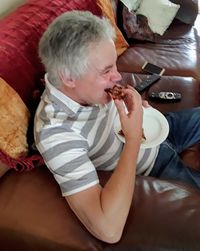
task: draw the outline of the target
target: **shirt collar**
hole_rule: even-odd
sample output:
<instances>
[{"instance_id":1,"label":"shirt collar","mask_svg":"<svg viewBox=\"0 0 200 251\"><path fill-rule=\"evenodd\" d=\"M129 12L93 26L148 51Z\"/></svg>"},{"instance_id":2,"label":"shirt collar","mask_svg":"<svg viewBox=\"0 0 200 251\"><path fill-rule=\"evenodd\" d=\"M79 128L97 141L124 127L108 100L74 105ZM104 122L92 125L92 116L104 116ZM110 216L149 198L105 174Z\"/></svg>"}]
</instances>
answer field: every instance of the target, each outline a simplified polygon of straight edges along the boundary
<instances>
[{"instance_id":1,"label":"shirt collar","mask_svg":"<svg viewBox=\"0 0 200 251\"><path fill-rule=\"evenodd\" d=\"M57 100L57 102L59 102L63 105L73 111L71 112L77 113L78 110L83 109L87 110L91 109L95 107L97 107L101 108L103 106L101 105L86 106L83 106L78 103L72 99L70 98L62 92L56 88L49 82L48 77L48 73L46 73L44 77L45 81L46 87L50 95L51 96L56 98Z\"/></svg>"}]
</instances>

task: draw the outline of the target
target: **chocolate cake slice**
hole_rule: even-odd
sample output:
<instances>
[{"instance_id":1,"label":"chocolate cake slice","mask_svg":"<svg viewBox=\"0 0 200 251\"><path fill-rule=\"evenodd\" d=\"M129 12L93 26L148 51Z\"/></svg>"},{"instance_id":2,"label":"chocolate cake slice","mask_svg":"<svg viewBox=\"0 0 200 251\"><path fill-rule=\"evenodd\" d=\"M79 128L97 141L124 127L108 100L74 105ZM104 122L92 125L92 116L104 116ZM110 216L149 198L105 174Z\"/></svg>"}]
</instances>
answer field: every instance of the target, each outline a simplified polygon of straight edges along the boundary
<instances>
[{"instance_id":1,"label":"chocolate cake slice","mask_svg":"<svg viewBox=\"0 0 200 251\"><path fill-rule=\"evenodd\" d=\"M126 87L119 85L115 84L113 88L109 88L105 90L108 94L110 94L113 100L118 99L119 99L119 100L124 98L125 96L124 92L123 91L125 88L126 90Z\"/></svg>"}]
</instances>

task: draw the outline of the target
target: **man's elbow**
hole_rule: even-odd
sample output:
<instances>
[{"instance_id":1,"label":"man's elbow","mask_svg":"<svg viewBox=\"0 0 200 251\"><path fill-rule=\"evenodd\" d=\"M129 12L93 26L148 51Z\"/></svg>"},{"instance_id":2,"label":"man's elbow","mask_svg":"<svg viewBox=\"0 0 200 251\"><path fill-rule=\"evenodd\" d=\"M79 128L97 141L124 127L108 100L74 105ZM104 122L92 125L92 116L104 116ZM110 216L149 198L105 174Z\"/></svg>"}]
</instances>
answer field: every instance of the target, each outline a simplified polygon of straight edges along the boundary
<instances>
[{"instance_id":1,"label":"man's elbow","mask_svg":"<svg viewBox=\"0 0 200 251\"><path fill-rule=\"evenodd\" d=\"M122 236L122 231L120 231L116 229L110 229L109 227L107 228L106 228L102 230L100 236L99 234L99 239L100 239L105 242L111 244L113 244L119 242Z\"/></svg>"},{"instance_id":2,"label":"man's elbow","mask_svg":"<svg viewBox=\"0 0 200 251\"><path fill-rule=\"evenodd\" d=\"M107 237L106 235L104 239L101 240L103 241L110 244L114 244L120 241L121 237L121 235L107 235Z\"/></svg>"}]
</instances>

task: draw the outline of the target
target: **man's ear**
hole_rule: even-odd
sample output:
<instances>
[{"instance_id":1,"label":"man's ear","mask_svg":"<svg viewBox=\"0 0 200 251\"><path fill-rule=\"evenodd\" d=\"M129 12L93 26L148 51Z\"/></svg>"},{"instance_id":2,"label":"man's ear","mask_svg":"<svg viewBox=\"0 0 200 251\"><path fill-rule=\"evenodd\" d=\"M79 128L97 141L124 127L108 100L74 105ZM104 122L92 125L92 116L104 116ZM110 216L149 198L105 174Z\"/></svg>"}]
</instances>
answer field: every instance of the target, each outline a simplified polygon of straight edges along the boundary
<instances>
[{"instance_id":1,"label":"man's ear","mask_svg":"<svg viewBox=\"0 0 200 251\"><path fill-rule=\"evenodd\" d=\"M67 74L60 73L60 78L64 86L65 86L69 88L74 88L75 87L75 83L74 79L73 79L69 76L65 75Z\"/></svg>"}]
</instances>

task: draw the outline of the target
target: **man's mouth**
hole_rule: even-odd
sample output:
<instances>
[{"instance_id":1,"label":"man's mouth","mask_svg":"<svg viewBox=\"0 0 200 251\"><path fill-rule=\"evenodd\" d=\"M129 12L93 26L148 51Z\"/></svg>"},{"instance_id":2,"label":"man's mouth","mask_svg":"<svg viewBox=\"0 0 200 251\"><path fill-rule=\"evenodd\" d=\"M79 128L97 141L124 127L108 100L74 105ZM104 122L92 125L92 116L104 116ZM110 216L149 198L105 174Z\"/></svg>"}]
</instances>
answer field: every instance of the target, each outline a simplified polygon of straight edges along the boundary
<instances>
[{"instance_id":1,"label":"man's mouth","mask_svg":"<svg viewBox=\"0 0 200 251\"><path fill-rule=\"evenodd\" d=\"M120 85L115 84L113 87L114 88L109 88L105 89L105 92L111 96L111 98L115 100L115 99L119 99L119 100L124 98L125 96L125 95L124 91L125 87Z\"/></svg>"}]
</instances>

